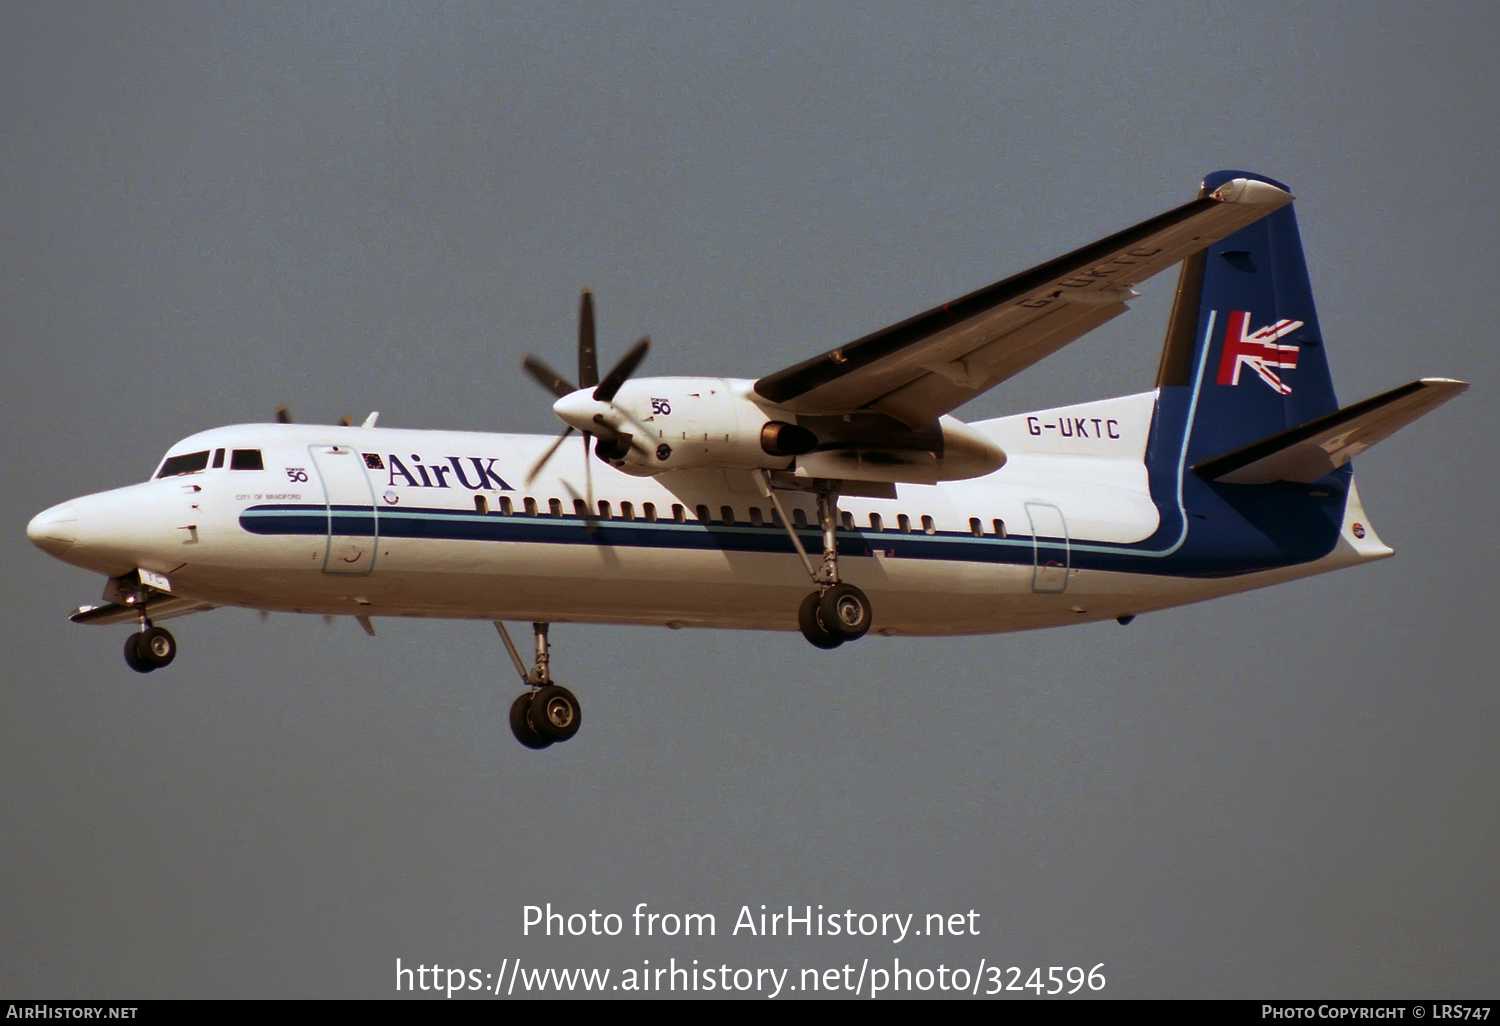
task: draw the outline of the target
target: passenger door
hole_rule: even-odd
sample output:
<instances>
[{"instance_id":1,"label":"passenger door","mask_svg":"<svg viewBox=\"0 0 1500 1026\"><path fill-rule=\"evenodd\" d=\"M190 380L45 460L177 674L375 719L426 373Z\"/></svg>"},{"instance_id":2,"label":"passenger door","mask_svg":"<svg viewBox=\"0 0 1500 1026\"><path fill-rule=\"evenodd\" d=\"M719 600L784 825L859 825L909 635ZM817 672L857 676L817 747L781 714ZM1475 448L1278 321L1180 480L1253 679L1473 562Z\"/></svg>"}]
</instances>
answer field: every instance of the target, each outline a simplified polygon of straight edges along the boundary
<instances>
[{"instance_id":1,"label":"passenger door","mask_svg":"<svg viewBox=\"0 0 1500 1026\"><path fill-rule=\"evenodd\" d=\"M344 575L367 575L373 573L379 536L377 507L362 455L348 445L309 445L309 454L324 491L327 511L327 543L323 568L324 573Z\"/></svg>"},{"instance_id":2,"label":"passenger door","mask_svg":"<svg viewBox=\"0 0 1500 1026\"><path fill-rule=\"evenodd\" d=\"M1034 559L1033 593L1061 593L1066 590L1070 567L1070 545L1065 520L1059 507L1051 504L1027 502L1025 506L1032 530Z\"/></svg>"}]
</instances>

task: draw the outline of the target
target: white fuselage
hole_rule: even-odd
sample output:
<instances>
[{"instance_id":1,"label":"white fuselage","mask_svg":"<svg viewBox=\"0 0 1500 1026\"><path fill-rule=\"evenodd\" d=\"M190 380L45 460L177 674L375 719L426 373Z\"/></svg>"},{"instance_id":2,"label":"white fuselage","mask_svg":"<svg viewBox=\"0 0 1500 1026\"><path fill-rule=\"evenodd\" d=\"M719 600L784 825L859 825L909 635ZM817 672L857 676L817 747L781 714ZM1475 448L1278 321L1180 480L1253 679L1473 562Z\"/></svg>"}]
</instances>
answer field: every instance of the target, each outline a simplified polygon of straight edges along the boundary
<instances>
[{"instance_id":1,"label":"white fuselage","mask_svg":"<svg viewBox=\"0 0 1500 1026\"><path fill-rule=\"evenodd\" d=\"M573 435L529 486L525 476L552 439L542 436L263 423L219 428L184 439L167 456L209 452L209 466L74 500L38 515L28 530L37 544L65 561L115 577L141 569L168 578L172 595L212 605L339 615L432 617L793 630L809 578L751 471L702 468L644 477L622 473L584 455L582 438ZM1146 394L971 425L1006 451L1007 465L983 478L932 485L898 484L896 498L841 497L840 573L872 599L875 633L925 635L999 632L1126 616L1306 576L1390 554L1363 522L1357 494L1351 492L1340 542L1331 554L1312 563L1238 576L1193 577L1152 572L1151 553L1118 569L1079 569L1072 554L1120 551L1153 535L1163 521L1143 464L1154 398ZM804 491L778 490L780 498L816 561L819 547L814 497ZM236 450L259 452L260 469L233 468Z\"/></svg>"}]
</instances>

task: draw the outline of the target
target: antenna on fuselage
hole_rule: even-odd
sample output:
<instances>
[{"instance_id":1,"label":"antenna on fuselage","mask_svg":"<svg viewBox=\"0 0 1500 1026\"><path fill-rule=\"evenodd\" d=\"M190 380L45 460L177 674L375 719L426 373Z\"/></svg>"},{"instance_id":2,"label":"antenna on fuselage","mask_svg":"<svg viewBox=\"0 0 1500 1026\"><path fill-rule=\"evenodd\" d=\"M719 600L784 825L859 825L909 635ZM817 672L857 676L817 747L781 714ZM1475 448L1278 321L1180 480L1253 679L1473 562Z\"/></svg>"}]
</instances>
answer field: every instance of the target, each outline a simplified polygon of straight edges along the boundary
<instances>
[{"instance_id":1,"label":"antenna on fuselage","mask_svg":"<svg viewBox=\"0 0 1500 1026\"><path fill-rule=\"evenodd\" d=\"M291 424L293 421L288 409L285 405L279 405L275 411L275 422L281 424ZM379 415L378 411L373 411L363 423L362 427L373 427ZM352 419L347 415L339 417L338 426L348 427L353 426Z\"/></svg>"}]
</instances>

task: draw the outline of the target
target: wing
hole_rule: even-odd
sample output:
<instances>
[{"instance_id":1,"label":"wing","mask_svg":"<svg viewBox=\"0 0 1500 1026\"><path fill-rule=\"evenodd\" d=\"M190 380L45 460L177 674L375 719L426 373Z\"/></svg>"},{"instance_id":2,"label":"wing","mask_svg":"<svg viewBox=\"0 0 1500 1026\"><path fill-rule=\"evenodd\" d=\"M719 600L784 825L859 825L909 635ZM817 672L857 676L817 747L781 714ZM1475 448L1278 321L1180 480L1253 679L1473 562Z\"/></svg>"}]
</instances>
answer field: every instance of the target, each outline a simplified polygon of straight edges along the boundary
<instances>
[{"instance_id":1,"label":"wing","mask_svg":"<svg viewBox=\"0 0 1500 1026\"><path fill-rule=\"evenodd\" d=\"M1291 202L1291 194L1263 182L1235 178L1210 194L1078 250L757 381L753 389L761 397L803 415L835 415L870 412L886 414L909 426L927 424L1125 311L1135 285Z\"/></svg>"}]
</instances>

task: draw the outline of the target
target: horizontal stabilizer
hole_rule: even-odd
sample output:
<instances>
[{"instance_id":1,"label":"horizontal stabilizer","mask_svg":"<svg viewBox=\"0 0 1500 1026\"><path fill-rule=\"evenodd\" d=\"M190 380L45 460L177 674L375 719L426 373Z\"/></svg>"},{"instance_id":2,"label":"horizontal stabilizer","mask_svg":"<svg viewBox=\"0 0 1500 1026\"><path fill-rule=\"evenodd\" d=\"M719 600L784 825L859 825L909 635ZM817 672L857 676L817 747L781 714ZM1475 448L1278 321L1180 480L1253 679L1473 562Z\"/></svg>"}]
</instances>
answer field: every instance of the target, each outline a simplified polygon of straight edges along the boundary
<instances>
[{"instance_id":1,"label":"horizontal stabilizer","mask_svg":"<svg viewBox=\"0 0 1500 1026\"><path fill-rule=\"evenodd\" d=\"M112 602L99 605L81 607L70 615L69 619L76 623L94 625L107 625L138 622L142 611L140 606ZM146 616L153 622L209 610L216 607L208 603L174 596L155 596L145 604Z\"/></svg>"},{"instance_id":2,"label":"horizontal stabilizer","mask_svg":"<svg viewBox=\"0 0 1500 1026\"><path fill-rule=\"evenodd\" d=\"M1357 455L1467 389L1467 383L1448 379L1421 379L1193 466L1194 471L1205 479L1234 484L1262 484L1280 481L1311 483L1345 465Z\"/></svg>"}]
</instances>

